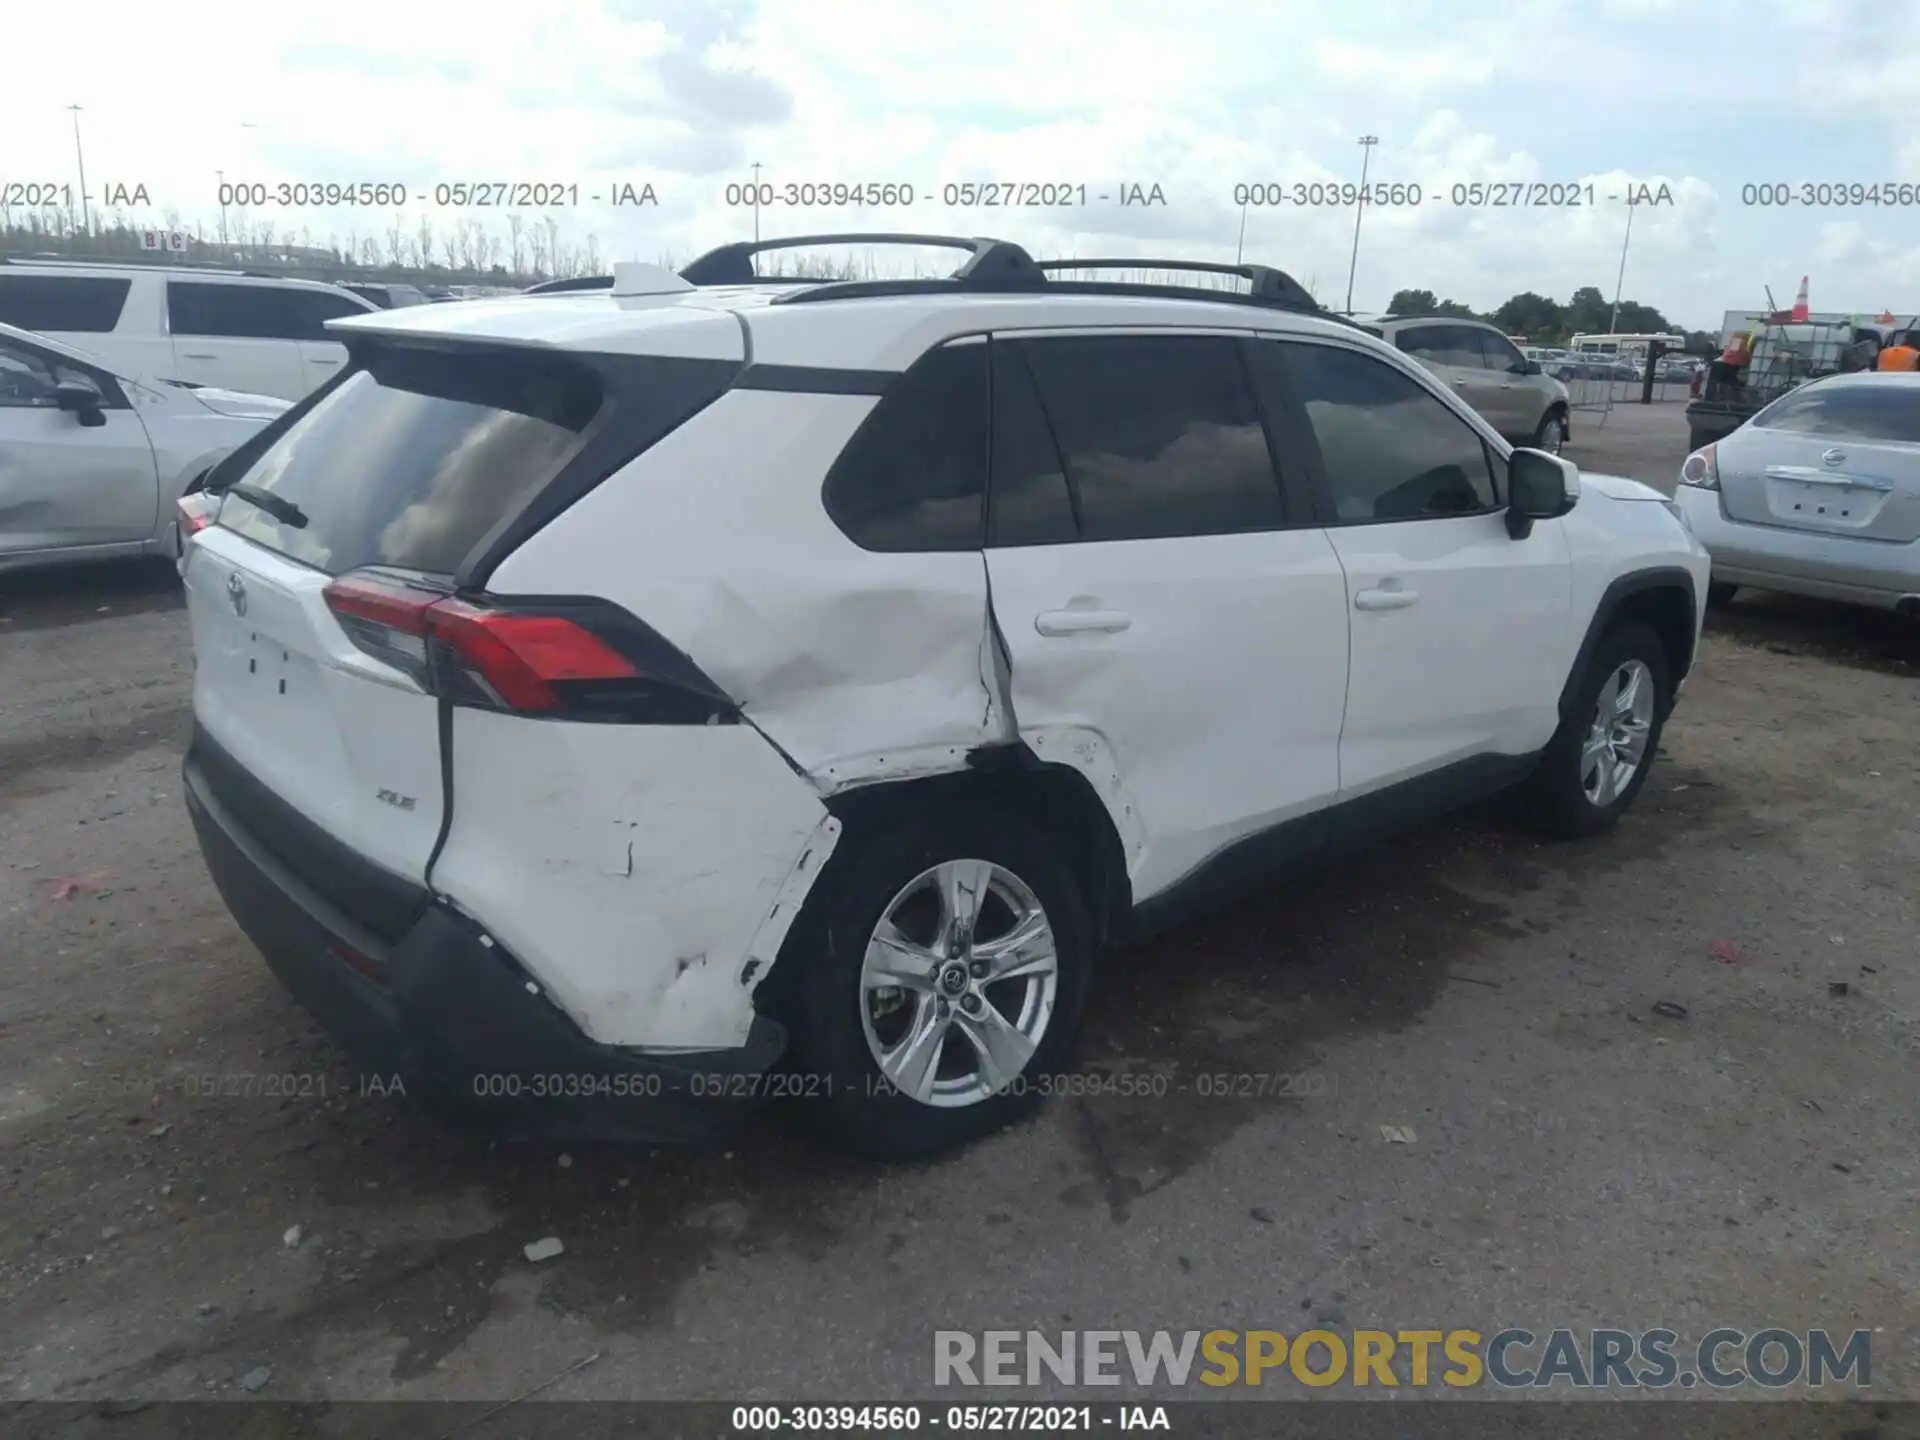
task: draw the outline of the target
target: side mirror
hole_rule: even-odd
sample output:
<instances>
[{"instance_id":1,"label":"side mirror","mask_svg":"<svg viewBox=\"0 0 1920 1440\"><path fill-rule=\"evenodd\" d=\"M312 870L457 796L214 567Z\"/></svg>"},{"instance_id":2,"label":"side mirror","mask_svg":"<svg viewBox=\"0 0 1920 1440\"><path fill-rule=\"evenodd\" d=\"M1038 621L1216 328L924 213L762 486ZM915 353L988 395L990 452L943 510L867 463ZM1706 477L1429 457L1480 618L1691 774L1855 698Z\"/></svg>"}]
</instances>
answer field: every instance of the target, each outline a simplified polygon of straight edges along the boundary
<instances>
[{"instance_id":1,"label":"side mirror","mask_svg":"<svg viewBox=\"0 0 1920 1440\"><path fill-rule=\"evenodd\" d=\"M105 424L103 396L92 385L79 381L62 381L55 385L54 392L57 408L75 414L80 424L90 428Z\"/></svg>"},{"instance_id":2,"label":"side mirror","mask_svg":"<svg viewBox=\"0 0 1920 1440\"><path fill-rule=\"evenodd\" d=\"M1543 367L1539 361L1525 361L1521 373L1528 375L1539 375L1543 374Z\"/></svg>"},{"instance_id":3,"label":"side mirror","mask_svg":"<svg viewBox=\"0 0 1920 1440\"><path fill-rule=\"evenodd\" d=\"M1580 487L1578 467L1563 458L1538 450L1523 448L1512 451L1508 469L1508 502L1506 517L1509 534L1516 539L1527 538L1535 521L1557 518L1571 511L1579 499Z\"/></svg>"}]
</instances>

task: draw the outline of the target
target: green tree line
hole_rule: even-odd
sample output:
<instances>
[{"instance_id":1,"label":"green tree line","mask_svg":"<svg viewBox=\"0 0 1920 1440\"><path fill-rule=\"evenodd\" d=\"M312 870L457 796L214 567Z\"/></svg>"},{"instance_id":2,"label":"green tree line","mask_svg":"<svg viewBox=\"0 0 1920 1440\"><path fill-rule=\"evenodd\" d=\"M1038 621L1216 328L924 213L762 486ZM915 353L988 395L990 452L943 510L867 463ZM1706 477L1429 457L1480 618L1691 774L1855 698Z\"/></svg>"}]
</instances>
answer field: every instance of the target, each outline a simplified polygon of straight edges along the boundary
<instances>
[{"instance_id":1,"label":"green tree line","mask_svg":"<svg viewBox=\"0 0 1920 1440\"><path fill-rule=\"evenodd\" d=\"M1511 335L1524 335L1531 345L1563 345L1576 333L1684 334L1688 352L1710 354L1719 349L1719 336L1711 332L1686 330L1672 323L1656 308L1633 301L1621 300L1616 320L1614 307L1596 286L1579 287L1565 304L1531 291L1518 293L1490 312L1480 312L1456 301L1438 299L1430 289L1402 289L1392 294L1388 312L1397 315L1443 315L1486 322Z\"/></svg>"}]
</instances>

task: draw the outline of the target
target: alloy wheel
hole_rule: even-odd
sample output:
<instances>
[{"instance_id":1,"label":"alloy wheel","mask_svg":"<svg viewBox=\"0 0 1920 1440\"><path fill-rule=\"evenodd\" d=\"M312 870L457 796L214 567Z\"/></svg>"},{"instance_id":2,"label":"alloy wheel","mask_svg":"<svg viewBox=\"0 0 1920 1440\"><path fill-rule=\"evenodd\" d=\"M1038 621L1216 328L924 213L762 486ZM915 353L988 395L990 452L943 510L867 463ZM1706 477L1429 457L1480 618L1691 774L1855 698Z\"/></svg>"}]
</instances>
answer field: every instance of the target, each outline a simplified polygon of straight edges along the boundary
<instances>
[{"instance_id":1,"label":"alloy wheel","mask_svg":"<svg viewBox=\"0 0 1920 1440\"><path fill-rule=\"evenodd\" d=\"M1645 761L1654 712L1655 688L1650 668L1640 659L1629 658L1616 667L1600 690L1580 756L1580 781L1587 798L1594 806L1607 807L1624 793Z\"/></svg>"},{"instance_id":2,"label":"alloy wheel","mask_svg":"<svg viewBox=\"0 0 1920 1440\"><path fill-rule=\"evenodd\" d=\"M887 1081L905 1095L930 1106L952 1108L978 1103L1014 1085L1041 1044L1053 1014L1059 979L1059 955L1052 925L1034 891L1009 869L981 859L957 859L927 869L901 889L885 909L869 940L860 973L861 1022L871 1055Z\"/></svg>"}]
</instances>

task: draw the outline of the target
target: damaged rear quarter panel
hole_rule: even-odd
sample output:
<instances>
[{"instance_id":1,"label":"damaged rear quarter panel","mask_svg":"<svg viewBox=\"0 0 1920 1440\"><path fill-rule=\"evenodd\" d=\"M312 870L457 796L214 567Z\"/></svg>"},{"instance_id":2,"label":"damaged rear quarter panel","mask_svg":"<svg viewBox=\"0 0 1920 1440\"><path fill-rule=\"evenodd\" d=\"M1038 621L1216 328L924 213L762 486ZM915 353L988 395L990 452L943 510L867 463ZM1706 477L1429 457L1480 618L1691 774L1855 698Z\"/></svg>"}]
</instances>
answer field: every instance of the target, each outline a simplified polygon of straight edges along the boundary
<instances>
[{"instance_id":1,"label":"damaged rear quarter panel","mask_svg":"<svg viewBox=\"0 0 1920 1440\"><path fill-rule=\"evenodd\" d=\"M968 749L1005 736L984 656L988 621L986 571L979 552L902 554L866 552L835 526L822 505L822 483L830 466L876 402L869 396L732 391L577 503L502 563L489 585L496 593L578 593L586 575L593 592L621 604L676 644L740 704L746 717L825 793L853 784L961 768Z\"/></svg>"},{"instance_id":2,"label":"damaged rear quarter panel","mask_svg":"<svg viewBox=\"0 0 1920 1440\"><path fill-rule=\"evenodd\" d=\"M764 978L801 900L830 853L839 830L811 786L748 726L631 726L540 721L465 709L455 711L453 749L454 822L432 876L433 887L487 928L594 1041L666 1051L720 1049L743 1044L753 1017L752 992Z\"/></svg>"}]
</instances>

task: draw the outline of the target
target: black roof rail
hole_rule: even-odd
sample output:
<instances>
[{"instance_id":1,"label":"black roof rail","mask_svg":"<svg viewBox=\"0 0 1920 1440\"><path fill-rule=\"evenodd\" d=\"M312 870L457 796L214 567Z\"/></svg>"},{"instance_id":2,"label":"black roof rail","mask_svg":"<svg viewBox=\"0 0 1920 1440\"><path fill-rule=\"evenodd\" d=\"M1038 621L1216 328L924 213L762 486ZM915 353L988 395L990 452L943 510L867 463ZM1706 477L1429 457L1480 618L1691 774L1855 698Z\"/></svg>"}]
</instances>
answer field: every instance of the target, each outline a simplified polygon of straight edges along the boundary
<instances>
[{"instance_id":1,"label":"black roof rail","mask_svg":"<svg viewBox=\"0 0 1920 1440\"><path fill-rule=\"evenodd\" d=\"M855 232L794 236L722 245L696 258L679 272L682 278L697 286L740 285L759 283L804 283L809 277L759 275L753 268L753 257L766 251L834 245L889 244L970 251L969 257L949 279L972 288L1002 288L1014 284L1035 285L1044 280L1044 274L1021 246L988 237L964 237L913 233Z\"/></svg>"},{"instance_id":2,"label":"black roof rail","mask_svg":"<svg viewBox=\"0 0 1920 1440\"><path fill-rule=\"evenodd\" d=\"M1256 264L1234 264L1155 258L1095 258L1087 259L1041 261L1037 266L1042 272L1115 269L1181 271L1232 276L1248 280L1250 297L1279 303L1285 307L1319 312L1321 308L1308 291L1283 270Z\"/></svg>"},{"instance_id":3,"label":"black roof rail","mask_svg":"<svg viewBox=\"0 0 1920 1440\"><path fill-rule=\"evenodd\" d=\"M610 275L604 276L571 277L540 282L519 293L531 295L565 293L612 288L615 279Z\"/></svg>"}]
</instances>

